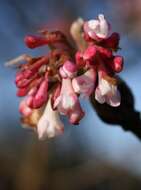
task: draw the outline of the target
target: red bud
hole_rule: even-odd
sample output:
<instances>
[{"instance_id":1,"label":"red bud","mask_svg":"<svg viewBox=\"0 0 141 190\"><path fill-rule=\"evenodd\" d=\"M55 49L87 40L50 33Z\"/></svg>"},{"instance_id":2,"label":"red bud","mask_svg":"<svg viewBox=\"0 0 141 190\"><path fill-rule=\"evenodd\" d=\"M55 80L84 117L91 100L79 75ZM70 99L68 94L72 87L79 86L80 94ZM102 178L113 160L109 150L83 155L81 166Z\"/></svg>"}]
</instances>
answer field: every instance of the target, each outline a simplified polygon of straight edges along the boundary
<instances>
[{"instance_id":1,"label":"red bud","mask_svg":"<svg viewBox=\"0 0 141 190\"><path fill-rule=\"evenodd\" d=\"M115 56L113 63L113 70L118 73L119 72L121 72L123 68L124 61L122 56Z\"/></svg>"},{"instance_id":2,"label":"red bud","mask_svg":"<svg viewBox=\"0 0 141 190\"><path fill-rule=\"evenodd\" d=\"M35 48L40 46L47 45L48 44L48 40L46 38L40 37L29 35L25 37L24 40L24 41L27 46L27 47L31 48Z\"/></svg>"}]
</instances>

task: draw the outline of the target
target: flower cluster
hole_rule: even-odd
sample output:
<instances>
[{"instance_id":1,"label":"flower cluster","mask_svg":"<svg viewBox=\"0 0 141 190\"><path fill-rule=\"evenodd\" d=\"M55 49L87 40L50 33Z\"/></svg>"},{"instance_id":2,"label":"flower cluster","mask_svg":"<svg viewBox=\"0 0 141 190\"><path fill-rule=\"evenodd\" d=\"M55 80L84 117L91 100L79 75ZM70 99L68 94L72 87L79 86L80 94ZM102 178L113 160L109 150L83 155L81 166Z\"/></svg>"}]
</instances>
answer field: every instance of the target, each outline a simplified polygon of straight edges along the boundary
<instances>
[{"instance_id":1,"label":"flower cluster","mask_svg":"<svg viewBox=\"0 0 141 190\"><path fill-rule=\"evenodd\" d=\"M39 57L32 57L28 55L23 55L11 61L10 64L24 61L24 64L20 64L16 76L15 82L18 89L17 92L17 96L22 97L26 97L20 102L19 110L22 115L21 121L25 127L33 127L37 132L40 139L44 139L47 137L52 137L63 132L64 126L60 118L60 114L67 116L70 123L75 125L78 124L85 114L80 104L79 98L89 98L93 92L95 95L95 99L101 104L105 103L115 107L120 105L120 93L117 87L117 81L115 74L121 71L123 67L123 57L114 54L119 48L119 42L120 38L118 33L110 33L110 26L104 17L104 15L98 15L97 20L81 21L81 29L79 35L83 38L85 45L81 50L76 47L72 47L63 33L59 31L50 32L46 30L40 32L40 36L33 36L29 35L25 37L25 44L30 48L35 48L44 45L48 45L50 49L49 54ZM77 44L78 48L79 44Z\"/></svg>"}]
</instances>

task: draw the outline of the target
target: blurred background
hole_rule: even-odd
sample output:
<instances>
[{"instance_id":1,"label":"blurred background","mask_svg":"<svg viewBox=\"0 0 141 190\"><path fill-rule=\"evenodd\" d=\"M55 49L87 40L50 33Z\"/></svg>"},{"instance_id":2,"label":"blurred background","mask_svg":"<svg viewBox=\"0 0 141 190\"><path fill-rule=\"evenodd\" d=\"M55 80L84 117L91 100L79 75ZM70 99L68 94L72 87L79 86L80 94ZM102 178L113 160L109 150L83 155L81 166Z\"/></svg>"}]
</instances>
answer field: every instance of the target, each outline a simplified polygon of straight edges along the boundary
<instances>
[{"instance_id":1,"label":"blurred background","mask_svg":"<svg viewBox=\"0 0 141 190\"><path fill-rule=\"evenodd\" d=\"M68 33L70 24L77 18L91 19L96 17L99 13L103 13L110 22L112 26L112 30L121 33L121 38L120 47L123 49L118 53L124 56L125 60L125 66L124 70L120 75L128 84L134 94L135 102L135 108L141 111L141 91L140 87L141 63L141 26L140 22L141 18L141 0L135 0L80 0L0 0L0 190L73 190L120 190L124 189L129 190L141 190L141 141L131 133L123 131L120 126L116 126L108 125L102 122L93 109L88 101L81 102L85 108L87 114L79 126L70 126L68 122L64 118L65 126L65 133L61 136L45 141L39 142L36 135L30 131L22 128L20 124L20 115L18 112L18 106L20 99L16 97L16 88L14 84L15 70L3 67L5 62L23 53L34 55L40 55L48 52L46 47L35 50L30 50L26 48L23 42L24 36L28 34L35 34L37 30L43 27L47 27L51 29L60 29Z\"/></svg>"}]
</instances>

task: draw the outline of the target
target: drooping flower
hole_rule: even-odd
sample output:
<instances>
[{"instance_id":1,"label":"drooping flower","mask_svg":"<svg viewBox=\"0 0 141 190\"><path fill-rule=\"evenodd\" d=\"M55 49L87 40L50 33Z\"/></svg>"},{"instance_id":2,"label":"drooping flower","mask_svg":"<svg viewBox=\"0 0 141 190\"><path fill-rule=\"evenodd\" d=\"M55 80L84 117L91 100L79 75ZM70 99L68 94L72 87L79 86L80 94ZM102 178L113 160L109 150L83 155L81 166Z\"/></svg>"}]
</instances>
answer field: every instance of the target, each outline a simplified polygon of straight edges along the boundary
<instances>
[{"instance_id":1,"label":"drooping flower","mask_svg":"<svg viewBox=\"0 0 141 190\"><path fill-rule=\"evenodd\" d=\"M79 97L88 98L95 92L95 99L101 104L105 103L115 107L120 105L120 94L118 90L117 83L114 75L123 69L123 57L115 54L119 47L119 43L120 37L118 33L114 32L110 35L110 26L104 15L100 14L97 19L86 21L79 19L73 24L70 30L72 36L75 43L75 48L70 44L65 35L60 31L53 31L41 30L38 36L29 35L25 37L24 41L26 46L33 49L44 45L48 45L50 49L49 53L39 57L34 57L24 54L7 63L7 65L14 65L16 64L18 71L16 75L15 83L17 87L17 96L21 97L25 97L21 102L19 108L21 115L21 120L24 127L31 127L38 133L39 139L44 139L47 137L53 137L63 132L64 126L59 117L59 114L66 116L71 124L77 125L85 114L80 104ZM24 63L19 66L18 62Z\"/></svg>"},{"instance_id":2,"label":"drooping flower","mask_svg":"<svg viewBox=\"0 0 141 190\"><path fill-rule=\"evenodd\" d=\"M98 19L96 20L90 20L84 23L84 32L91 38L98 41L102 39L106 39L109 35L109 32L110 28L108 23L105 18L103 14L99 14L101 15L98 15Z\"/></svg>"},{"instance_id":3,"label":"drooping flower","mask_svg":"<svg viewBox=\"0 0 141 190\"><path fill-rule=\"evenodd\" d=\"M63 133L64 129L64 126L59 117L59 115L58 111L52 109L51 103L51 99L49 98L48 102L43 113L43 114L39 120L37 126L37 131L39 139L43 140L47 138L48 137L53 137L62 133Z\"/></svg>"},{"instance_id":4,"label":"drooping flower","mask_svg":"<svg viewBox=\"0 0 141 190\"><path fill-rule=\"evenodd\" d=\"M60 96L56 98L55 103L54 101L54 106L57 107L58 110L61 114L66 115L69 117L72 117L72 113L75 112L75 118L73 119L71 119L71 123L75 124L77 121L77 123L81 120L84 115L84 113L80 105L77 95L76 95L72 86L72 83L70 78L63 78L62 81L62 85L60 93Z\"/></svg>"},{"instance_id":5,"label":"drooping flower","mask_svg":"<svg viewBox=\"0 0 141 190\"><path fill-rule=\"evenodd\" d=\"M81 95L81 97L87 97L87 98L91 95L94 90L96 79L96 72L95 70L91 68L82 75L79 76L73 79L72 82L73 88L75 92Z\"/></svg>"},{"instance_id":6,"label":"drooping flower","mask_svg":"<svg viewBox=\"0 0 141 190\"><path fill-rule=\"evenodd\" d=\"M97 87L95 91L95 98L98 102L102 104L105 103L109 104L111 106L116 107L120 105L120 103L121 99L120 94L117 88L117 84L116 84L114 79L108 80L109 78L109 76L104 76L102 72L99 72L99 82Z\"/></svg>"}]
</instances>

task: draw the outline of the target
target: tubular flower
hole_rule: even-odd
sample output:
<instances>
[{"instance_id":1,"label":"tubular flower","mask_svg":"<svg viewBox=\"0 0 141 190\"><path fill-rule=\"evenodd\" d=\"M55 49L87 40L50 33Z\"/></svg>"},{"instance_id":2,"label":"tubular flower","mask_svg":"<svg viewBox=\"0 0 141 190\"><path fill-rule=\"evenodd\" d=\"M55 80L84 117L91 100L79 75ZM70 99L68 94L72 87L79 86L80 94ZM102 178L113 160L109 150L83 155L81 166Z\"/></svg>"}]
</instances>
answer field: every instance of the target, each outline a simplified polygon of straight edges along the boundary
<instances>
[{"instance_id":1,"label":"tubular flower","mask_svg":"<svg viewBox=\"0 0 141 190\"><path fill-rule=\"evenodd\" d=\"M54 103L57 108L61 114L67 115L69 117L70 121L70 123L74 124L79 122L82 118L84 116L84 112L83 112L78 99L77 95L76 95L72 86L72 83L70 78L65 78L63 79L62 80L62 85L60 93L60 95L56 100ZM74 112L74 116L73 114Z\"/></svg>"},{"instance_id":2,"label":"tubular flower","mask_svg":"<svg viewBox=\"0 0 141 190\"><path fill-rule=\"evenodd\" d=\"M59 117L59 115L58 111L54 111L52 108L51 103L51 99L49 99L46 106L42 116L41 117L38 122L37 127L37 131L39 139L43 139L42 140L46 139L46 137L53 137L57 135L62 133L64 129L64 126Z\"/></svg>"},{"instance_id":3,"label":"tubular flower","mask_svg":"<svg viewBox=\"0 0 141 190\"><path fill-rule=\"evenodd\" d=\"M59 115L61 114L67 117L70 123L75 125L80 123L85 114L80 104L79 97L88 98L93 94L95 95L95 99L101 104L105 103L115 107L120 105L120 92L118 91L117 80L115 78L115 74L121 72L123 68L123 57L119 55L115 55L115 53L119 48L119 43L120 37L118 33L114 32L110 35L110 26L104 15L100 14L97 19L88 21L80 20L71 25L71 34L76 44L75 48L69 43L66 36L61 31L54 31L50 32L46 30L42 30L38 36L33 35L29 35L25 37L24 41L27 47L33 49L41 46L48 45L50 50L46 55L35 57L24 54L8 62L7 65L17 65L17 70L15 82L17 89L17 96L22 97L23 99L20 104L19 109L21 116L21 122L24 127L32 127L38 134L39 139L44 139L47 137L54 137L54 136L62 133L64 129L64 125L60 120Z\"/></svg>"},{"instance_id":4,"label":"tubular flower","mask_svg":"<svg viewBox=\"0 0 141 190\"><path fill-rule=\"evenodd\" d=\"M90 69L87 71L82 75L77 77L72 80L72 84L75 92L79 94L81 94L82 97L87 97L87 98L91 95L94 90L95 85L96 81L96 71L94 69Z\"/></svg>"},{"instance_id":5,"label":"tubular flower","mask_svg":"<svg viewBox=\"0 0 141 190\"><path fill-rule=\"evenodd\" d=\"M103 73L99 73L99 83L96 89L95 94L95 98L98 102L102 104L105 103L106 103L114 107L116 107L120 105L120 94L117 88L117 87L116 83L114 79L109 80L108 81L109 77L105 76L103 76ZM107 79L105 78L107 77Z\"/></svg>"}]
</instances>

